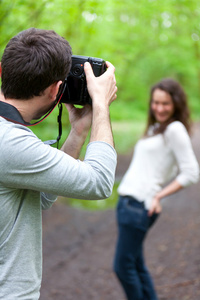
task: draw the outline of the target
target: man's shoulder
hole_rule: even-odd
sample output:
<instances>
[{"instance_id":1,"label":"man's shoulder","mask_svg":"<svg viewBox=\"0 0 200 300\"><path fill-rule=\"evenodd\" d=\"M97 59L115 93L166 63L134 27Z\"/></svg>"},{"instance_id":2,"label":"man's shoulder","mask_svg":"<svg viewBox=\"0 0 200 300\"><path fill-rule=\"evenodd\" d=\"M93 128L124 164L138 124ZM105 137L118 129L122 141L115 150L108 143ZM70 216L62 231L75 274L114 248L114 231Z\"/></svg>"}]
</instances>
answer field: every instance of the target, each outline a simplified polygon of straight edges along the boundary
<instances>
[{"instance_id":1,"label":"man's shoulder","mask_svg":"<svg viewBox=\"0 0 200 300\"><path fill-rule=\"evenodd\" d=\"M37 137L30 129L23 125L14 123L6 120L0 117L0 138L1 150L4 146L7 147L16 143L16 144L20 142L20 141L24 141L27 143L30 138L32 139L39 140Z\"/></svg>"},{"instance_id":2,"label":"man's shoulder","mask_svg":"<svg viewBox=\"0 0 200 300\"><path fill-rule=\"evenodd\" d=\"M33 133L28 127L21 124L15 123L7 120L2 117L0 117L0 129L1 127L0 133L4 133L6 131L8 133L16 132L23 134L26 132L26 134L34 135L33 134Z\"/></svg>"}]
</instances>

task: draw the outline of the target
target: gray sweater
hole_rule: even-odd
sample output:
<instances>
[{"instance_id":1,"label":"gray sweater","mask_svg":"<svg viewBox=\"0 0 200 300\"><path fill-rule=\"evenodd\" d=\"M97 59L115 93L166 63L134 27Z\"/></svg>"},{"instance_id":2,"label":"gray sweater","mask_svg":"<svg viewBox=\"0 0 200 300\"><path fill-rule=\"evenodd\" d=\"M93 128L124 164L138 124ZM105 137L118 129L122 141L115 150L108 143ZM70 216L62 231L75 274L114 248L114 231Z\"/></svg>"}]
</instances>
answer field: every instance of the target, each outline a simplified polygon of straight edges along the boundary
<instances>
[{"instance_id":1,"label":"gray sweater","mask_svg":"<svg viewBox=\"0 0 200 300\"><path fill-rule=\"evenodd\" d=\"M109 144L102 142L93 142L88 145L84 161L77 160L73 158L61 151L46 145L34 135L32 131L25 126L12 123L0 117L0 203L1 207L0 212L0 299L7 300L15 300L19 299L28 300L34 300L39 299L42 274L42 229L41 210L49 208L56 199L56 195L85 199L103 199L110 196L114 182L116 163L116 152Z\"/></svg>"}]
</instances>

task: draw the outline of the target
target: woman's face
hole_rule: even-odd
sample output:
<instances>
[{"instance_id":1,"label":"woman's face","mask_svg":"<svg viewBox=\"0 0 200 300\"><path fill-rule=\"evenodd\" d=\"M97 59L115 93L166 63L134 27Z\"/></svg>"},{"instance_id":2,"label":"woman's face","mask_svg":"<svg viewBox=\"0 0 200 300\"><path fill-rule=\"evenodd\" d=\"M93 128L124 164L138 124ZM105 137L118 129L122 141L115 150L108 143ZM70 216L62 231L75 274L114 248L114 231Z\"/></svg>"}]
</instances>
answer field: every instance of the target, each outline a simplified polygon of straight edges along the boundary
<instances>
[{"instance_id":1,"label":"woman's face","mask_svg":"<svg viewBox=\"0 0 200 300\"><path fill-rule=\"evenodd\" d=\"M174 112L174 105L173 101L171 97L168 93L164 91L156 88L152 95L152 99L151 106L152 111L157 122L162 123L163 123L169 120L172 116Z\"/></svg>"}]
</instances>

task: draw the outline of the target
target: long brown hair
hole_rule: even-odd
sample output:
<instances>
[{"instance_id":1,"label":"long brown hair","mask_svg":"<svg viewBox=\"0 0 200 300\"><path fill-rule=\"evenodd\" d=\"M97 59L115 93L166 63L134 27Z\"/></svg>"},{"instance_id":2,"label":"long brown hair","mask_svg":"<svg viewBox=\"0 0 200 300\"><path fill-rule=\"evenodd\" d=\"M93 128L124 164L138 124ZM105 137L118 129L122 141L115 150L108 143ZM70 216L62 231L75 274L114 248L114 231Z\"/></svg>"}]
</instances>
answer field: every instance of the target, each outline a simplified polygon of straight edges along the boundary
<instances>
[{"instance_id":1,"label":"long brown hair","mask_svg":"<svg viewBox=\"0 0 200 300\"><path fill-rule=\"evenodd\" d=\"M174 121L179 121L183 123L189 134L190 132L191 126L190 113L187 102L187 97L181 85L176 81L170 78L165 78L151 87L150 94L149 107L147 124L146 129L144 135L148 135L147 134L149 127L157 123L153 112L151 107L152 101L152 96L155 90L158 89L162 90L169 94L171 96L174 106L174 113L171 118L164 123L160 124L159 126L155 126L154 133L155 134L163 133L166 129L167 125Z\"/></svg>"}]
</instances>

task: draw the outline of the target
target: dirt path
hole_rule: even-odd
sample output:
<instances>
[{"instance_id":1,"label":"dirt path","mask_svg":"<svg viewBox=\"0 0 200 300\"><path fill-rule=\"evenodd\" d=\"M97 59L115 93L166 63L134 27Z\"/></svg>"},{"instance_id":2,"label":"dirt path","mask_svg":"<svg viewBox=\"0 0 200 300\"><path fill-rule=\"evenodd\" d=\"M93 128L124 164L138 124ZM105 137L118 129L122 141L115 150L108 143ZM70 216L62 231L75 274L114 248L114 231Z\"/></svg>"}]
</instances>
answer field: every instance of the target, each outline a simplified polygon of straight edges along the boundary
<instances>
[{"instance_id":1,"label":"dirt path","mask_svg":"<svg viewBox=\"0 0 200 300\"><path fill-rule=\"evenodd\" d=\"M49 211L45 211L43 215L43 234L44 258L43 279L40 300L125 300L124 295L112 271L112 263L116 239L115 210L100 212L92 212L80 210L57 203ZM160 300L200 300L200 294L200 184L196 184L163 201L163 211L162 215L150 232L146 241L145 249L147 264L153 276ZM124 173L130 161L130 155L124 157L120 155L117 170L117 177L120 178ZM198 160L200 163L200 123L195 128L193 143Z\"/></svg>"}]
</instances>

